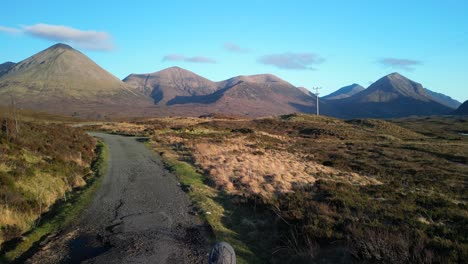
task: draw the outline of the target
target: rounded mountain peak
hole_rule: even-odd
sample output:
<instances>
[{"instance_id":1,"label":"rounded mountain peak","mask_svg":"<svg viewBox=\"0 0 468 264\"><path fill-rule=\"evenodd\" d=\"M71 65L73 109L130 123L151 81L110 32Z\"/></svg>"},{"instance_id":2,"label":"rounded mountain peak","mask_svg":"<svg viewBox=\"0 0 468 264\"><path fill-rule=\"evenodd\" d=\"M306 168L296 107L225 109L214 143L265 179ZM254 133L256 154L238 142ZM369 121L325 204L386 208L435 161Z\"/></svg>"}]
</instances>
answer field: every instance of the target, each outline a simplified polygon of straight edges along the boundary
<instances>
[{"instance_id":1,"label":"rounded mountain peak","mask_svg":"<svg viewBox=\"0 0 468 264\"><path fill-rule=\"evenodd\" d=\"M188 77L192 77L196 76L201 78L201 76L199 76L196 74L190 71L177 66L173 66L151 74L150 75L168 76L180 78Z\"/></svg>"},{"instance_id":2,"label":"rounded mountain peak","mask_svg":"<svg viewBox=\"0 0 468 264\"><path fill-rule=\"evenodd\" d=\"M228 83L235 83L240 81L248 83L261 84L268 83L272 83L292 85L280 78L272 74L258 74L256 75L243 75L235 77L232 78L227 80Z\"/></svg>"},{"instance_id":3,"label":"rounded mountain peak","mask_svg":"<svg viewBox=\"0 0 468 264\"><path fill-rule=\"evenodd\" d=\"M66 44L62 43L58 43L54 45L52 45L52 46L47 49L49 50L60 49L71 50L75 50L72 47Z\"/></svg>"},{"instance_id":4,"label":"rounded mountain peak","mask_svg":"<svg viewBox=\"0 0 468 264\"><path fill-rule=\"evenodd\" d=\"M403 76L401 74L397 72L394 72L387 75L388 76Z\"/></svg>"},{"instance_id":5,"label":"rounded mountain peak","mask_svg":"<svg viewBox=\"0 0 468 264\"><path fill-rule=\"evenodd\" d=\"M403 81L412 81L410 80L406 77L397 72L393 72L393 73L387 75L382 78L384 79L388 79L392 81L402 80Z\"/></svg>"},{"instance_id":6,"label":"rounded mountain peak","mask_svg":"<svg viewBox=\"0 0 468 264\"><path fill-rule=\"evenodd\" d=\"M383 102L394 100L400 97L405 97L414 99L422 101L429 101L430 99L420 83L415 82L400 74L396 72L394 72L383 77L375 82L370 86L364 92L360 93L358 99L362 101Z\"/></svg>"}]
</instances>

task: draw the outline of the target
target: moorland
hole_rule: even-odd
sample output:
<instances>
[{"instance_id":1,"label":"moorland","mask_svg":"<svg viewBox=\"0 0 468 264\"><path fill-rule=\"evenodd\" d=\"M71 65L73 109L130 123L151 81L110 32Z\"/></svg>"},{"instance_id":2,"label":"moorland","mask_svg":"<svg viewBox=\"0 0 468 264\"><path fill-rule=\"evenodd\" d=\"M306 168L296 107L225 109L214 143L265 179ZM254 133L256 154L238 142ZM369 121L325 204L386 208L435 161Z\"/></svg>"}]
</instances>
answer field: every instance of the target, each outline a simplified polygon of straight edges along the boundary
<instances>
[{"instance_id":1,"label":"moorland","mask_svg":"<svg viewBox=\"0 0 468 264\"><path fill-rule=\"evenodd\" d=\"M467 238L466 178L468 174L468 139L465 135L468 129L468 119L464 117L428 117L387 120L367 119L344 120L333 118L300 114L252 119L222 115L212 115L199 118L162 118L136 119L131 122L105 123L88 128L103 130L111 133L149 137L147 145L158 152L165 161L168 169L174 171L196 206L200 215L211 225L218 240L225 240L233 244L242 260L249 262L266 262L279 263L318 260L396 263L459 263L466 259L468 250Z\"/></svg>"}]
</instances>

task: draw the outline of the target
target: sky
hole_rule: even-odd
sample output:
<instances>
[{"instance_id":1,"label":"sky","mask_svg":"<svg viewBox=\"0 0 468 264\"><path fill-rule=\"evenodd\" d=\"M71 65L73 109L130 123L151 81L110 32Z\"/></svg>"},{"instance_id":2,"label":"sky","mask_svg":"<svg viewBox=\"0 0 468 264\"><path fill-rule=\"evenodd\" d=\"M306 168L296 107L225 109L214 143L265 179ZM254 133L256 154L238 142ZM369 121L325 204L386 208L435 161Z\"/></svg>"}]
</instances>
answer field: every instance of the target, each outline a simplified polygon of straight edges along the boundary
<instances>
[{"instance_id":1,"label":"sky","mask_svg":"<svg viewBox=\"0 0 468 264\"><path fill-rule=\"evenodd\" d=\"M468 1L461 0L363 1L341 0L317 1L313 0L281 1L273 0L199 1L87 1L16 0L2 2L0 22L0 63L8 61L18 62L58 42L69 44L84 53L105 69L121 79L132 73L146 73L155 72L171 66L178 66L194 72L214 81L220 81L234 76L271 73L295 85L309 88L322 87L321 95L328 94L341 87L354 83L367 87L376 80L392 72L398 72L432 90L446 94L462 102L468 99Z\"/></svg>"}]
</instances>

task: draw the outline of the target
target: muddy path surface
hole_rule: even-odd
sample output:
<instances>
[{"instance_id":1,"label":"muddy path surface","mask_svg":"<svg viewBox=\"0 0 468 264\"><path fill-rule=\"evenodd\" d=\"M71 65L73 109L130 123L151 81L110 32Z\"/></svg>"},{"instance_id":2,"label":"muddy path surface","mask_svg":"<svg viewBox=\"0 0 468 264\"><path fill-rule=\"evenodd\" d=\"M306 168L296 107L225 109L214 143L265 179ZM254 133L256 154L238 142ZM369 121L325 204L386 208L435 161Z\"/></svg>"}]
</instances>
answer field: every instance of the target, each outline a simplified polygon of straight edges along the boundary
<instances>
[{"instance_id":1,"label":"muddy path surface","mask_svg":"<svg viewBox=\"0 0 468 264\"><path fill-rule=\"evenodd\" d=\"M175 176L169 173L164 167L158 156L141 143L136 138L100 133L91 133L92 135L103 139L108 146L109 152L109 162L107 174L88 209L77 220L77 224L62 233L48 239L37 253L26 262L33 263L206 263L210 245L208 241L209 231L203 223L194 213L187 195L179 187Z\"/></svg>"}]
</instances>

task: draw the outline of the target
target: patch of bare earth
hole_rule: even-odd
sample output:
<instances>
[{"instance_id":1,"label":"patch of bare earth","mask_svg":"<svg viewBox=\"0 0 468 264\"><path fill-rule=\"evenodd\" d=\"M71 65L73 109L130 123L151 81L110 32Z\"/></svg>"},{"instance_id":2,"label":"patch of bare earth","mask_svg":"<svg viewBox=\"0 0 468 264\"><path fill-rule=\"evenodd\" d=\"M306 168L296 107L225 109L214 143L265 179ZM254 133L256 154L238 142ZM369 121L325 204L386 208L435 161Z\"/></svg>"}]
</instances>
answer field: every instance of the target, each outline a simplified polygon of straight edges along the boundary
<instances>
[{"instance_id":1,"label":"patch of bare earth","mask_svg":"<svg viewBox=\"0 0 468 264\"><path fill-rule=\"evenodd\" d=\"M55 263L60 263L64 261L67 257L68 252L68 248L71 241L76 238L78 234L78 230L72 230L74 231L67 232L55 233L50 235L40 243L40 250L31 257L24 263L34 263L38 264Z\"/></svg>"}]
</instances>

